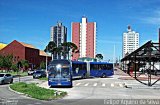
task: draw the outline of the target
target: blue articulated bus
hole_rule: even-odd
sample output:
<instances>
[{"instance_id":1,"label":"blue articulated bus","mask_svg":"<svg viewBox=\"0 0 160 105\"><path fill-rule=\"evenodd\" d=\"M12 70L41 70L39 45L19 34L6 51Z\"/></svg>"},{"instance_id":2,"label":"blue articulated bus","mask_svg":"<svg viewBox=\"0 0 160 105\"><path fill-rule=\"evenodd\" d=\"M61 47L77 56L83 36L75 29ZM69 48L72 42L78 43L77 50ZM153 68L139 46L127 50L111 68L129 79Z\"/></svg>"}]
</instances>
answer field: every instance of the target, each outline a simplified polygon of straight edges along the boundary
<instances>
[{"instance_id":1,"label":"blue articulated bus","mask_svg":"<svg viewBox=\"0 0 160 105\"><path fill-rule=\"evenodd\" d=\"M76 61L72 61L72 78L86 78L87 76L87 63L85 62Z\"/></svg>"},{"instance_id":2,"label":"blue articulated bus","mask_svg":"<svg viewBox=\"0 0 160 105\"><path fill-rule=\"evenodd\" d=\"M80 78L95 77L105 77L114 75L113 64L114 63L100 62L88 62L76 61L72 61L72 77L74 78L78 78L76 77Z\"/></svg>"},{"instance_id":3,"label":"blue articulated bus","mask_svg":"<svg viewBox=\"0 0 160 105\"><path fill-rule=\"evenodd\" d=\"M50 62L47 69L48 71L48 84L50 87L59 86L67 86L72 87L72 79L71 70L72 70L70 61L66 60L54 60Z\"/></svg>"},{"instance_id":4,"label":"blue articulated bus","mask_svg":"<svg viewBox=\"0 0 160 105\"><path fill-rule=\"evenodd\" d=\"M92 77L105 77L114 75L113 64L112 63L102 62L89 62L88 65L88 69L90 70L88 70L90 74L88 74Z\"/></svg>"}]
</instances>

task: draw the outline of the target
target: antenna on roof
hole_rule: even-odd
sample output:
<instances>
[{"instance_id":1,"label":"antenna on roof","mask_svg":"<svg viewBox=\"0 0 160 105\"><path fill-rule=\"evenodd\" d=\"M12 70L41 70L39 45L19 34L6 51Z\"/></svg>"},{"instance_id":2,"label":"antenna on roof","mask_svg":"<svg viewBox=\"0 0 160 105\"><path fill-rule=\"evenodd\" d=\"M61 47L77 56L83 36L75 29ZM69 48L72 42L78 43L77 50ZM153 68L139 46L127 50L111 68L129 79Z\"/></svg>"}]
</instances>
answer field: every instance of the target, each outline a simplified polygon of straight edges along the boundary
<instances>
[{"instance_id":1,"label":"antenna on roof","mask_svg":"<svg viewBox=\"0 0 160 105\"><path fill-rule=\"evenodd\" d=\"M82 18L86 18L86 17L85 13L82 17Z\"/></svg>"},{"instance_id":2,"label":"antenna on roof","mask_svg":"<svg viewBox=\"0 0 160 105\"><path fill-rule=\"evenodd\" d=\"M132 26L128 25L127 30L130 31L131 31L131 27Z\"/></svg>"},{"instance_id":3,"label":"antenna on roof","mask_svg":"<svg viewBox=\"0 0 160 105\"><path fill-rule=\"evenodd\" d=\"M58 26L61 26L62 25L62 21L58 20L57 23Z\"/></svg>"}]
</instances>

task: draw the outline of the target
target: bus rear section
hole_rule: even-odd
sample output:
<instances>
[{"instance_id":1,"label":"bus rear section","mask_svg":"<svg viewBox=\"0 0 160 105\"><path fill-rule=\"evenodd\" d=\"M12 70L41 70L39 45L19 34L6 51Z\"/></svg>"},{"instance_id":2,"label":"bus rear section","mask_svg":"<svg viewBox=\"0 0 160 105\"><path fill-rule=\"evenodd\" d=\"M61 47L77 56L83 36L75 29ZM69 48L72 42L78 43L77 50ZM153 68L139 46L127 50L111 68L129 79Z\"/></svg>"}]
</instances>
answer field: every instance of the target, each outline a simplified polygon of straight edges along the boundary
<instances>
[{"instance_id":1,"label":"bus rear section","mask_svg":"<svg viewBox=\"0 0 160 105\"><path fill-rule=\"evenodd\" d=\"M53 62L52 60L48 66L48 84L50 87L61 86L67 86L72 87L72 81L71 70L71 66L69 61L67 60L53 60Z\"/></svg>"},{"instance_id":2,"label":"bus rear section","mask_svg":"<svg viewBox=\"0 0 160 105\"><path fill-rule=\"evenodd\" d=\"M114 75L113 64L112 63L102 62L90 62L89 64L90 72L90 76L93 77L106 77Z\"/></svg>"},{"instance_id":3,"label":"bus rear section","mask_svg":"<svg viewBox=\"0 0 160 105\"><path fill-rule=\"evenodd\" d=\"M86 78L87 76L87 63L85 62L76 61L72 61L72 78Z\"/></svg>"}]
</instances>

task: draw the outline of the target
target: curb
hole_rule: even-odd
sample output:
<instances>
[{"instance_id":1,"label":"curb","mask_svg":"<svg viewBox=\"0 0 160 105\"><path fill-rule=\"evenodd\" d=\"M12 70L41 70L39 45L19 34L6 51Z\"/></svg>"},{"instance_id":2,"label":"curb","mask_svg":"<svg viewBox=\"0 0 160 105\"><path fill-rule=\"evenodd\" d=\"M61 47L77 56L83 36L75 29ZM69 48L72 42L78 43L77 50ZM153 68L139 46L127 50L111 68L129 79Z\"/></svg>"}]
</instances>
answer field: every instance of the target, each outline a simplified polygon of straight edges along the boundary
<instances>
[{"instance_id":1,"label":"curb","mask_svg":"<svg viewBox=\"0 0 160 105\"><path fill-rule=\"evenodd\" d=\"M40 100L32 97L31 97L28 95L24 93L18 92L10 88L10 84L8 87L8 88L10 91L20 95L26 96L24 97L36 100ZM42 100L40 101L44 101L46 100Z\"/></svg>"},{"instance_id":2,"label":"curb","mask_svg":"<svg viewBox=\"0 0 160 105\"><path fill-rule=\"evenodd\" d=\"M34 98L30 96L29 95L24 93L18 92L10 88L10 84L8 87L9 91L13 92L17 94L25 96L27 98L33 99L35 100L39 100L41 99ZM56 92L55 90L56 94L60 94L58 93L61 92L56 90ZM52 100L62 99L64 98L56 98ZM48 100L40 100L46 102ZM44 88L45 87L42 87L40 88ZM68 94L67 92L67 94L66 97ZM39 85L38 87L40 87ZM47 88L45 88L45 89L46 89ZM64 97L65 97L65 96L64 95Z\"/></svg>"},{"instance_id":3,"label":"curb","mask_svg":"<svg viewBox=\"0 0 160 105\"><path fill-rule=\"evenodd\" d=\"M140 87L128 86L128 88L137 89L151 89L160 90L160 87Z\"/></svg>"},{"instance_id":4,"label":"curb","mask_svg":"<svg viewBox=\"0 0 160 105\"><path fill-rule=\"evenodd\" d=\"M20 95L26 95L26 94L19 92L16 91L10 88L10 84L8 87L9 90Z\"/></svg>"}]
</instances>

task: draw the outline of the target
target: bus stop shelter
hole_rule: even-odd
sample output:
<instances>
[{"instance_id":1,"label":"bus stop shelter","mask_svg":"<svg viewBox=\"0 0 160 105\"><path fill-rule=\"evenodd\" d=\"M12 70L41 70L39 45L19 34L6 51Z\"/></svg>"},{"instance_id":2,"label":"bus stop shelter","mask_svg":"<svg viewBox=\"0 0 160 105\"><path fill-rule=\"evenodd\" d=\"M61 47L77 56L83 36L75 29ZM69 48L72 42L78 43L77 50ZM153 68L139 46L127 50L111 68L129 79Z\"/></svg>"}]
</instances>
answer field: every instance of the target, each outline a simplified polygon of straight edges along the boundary
<instances>
[{"instance_id":1,"label":"bus stop shelter","mask_svg":"<svg viewBox=\"0 0 160 105\"><path fill-rule=\"evenodd\" d=\"M127 73L141 83L150 86L152 86L157 83L160 79L160 43L154 43L151 41L149 41L143 45L133 52L125 56L125 57L121 59L122 65L122 70ZM146 81L142 80L141 81L138 77L142 76L143 74L147 79ZM156 79L154 78L153 80L153 77L156 77Z\"/></svg>"}]
</instances>

